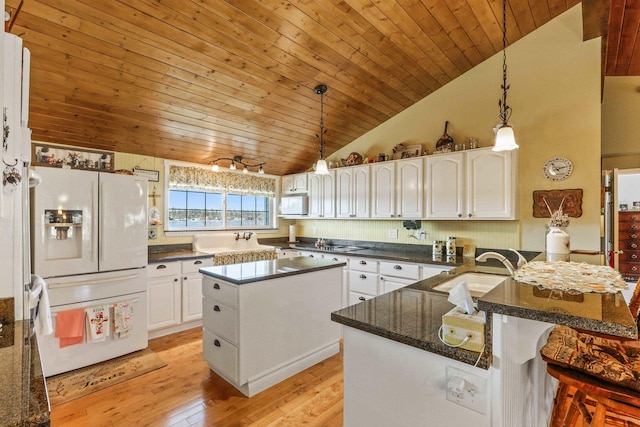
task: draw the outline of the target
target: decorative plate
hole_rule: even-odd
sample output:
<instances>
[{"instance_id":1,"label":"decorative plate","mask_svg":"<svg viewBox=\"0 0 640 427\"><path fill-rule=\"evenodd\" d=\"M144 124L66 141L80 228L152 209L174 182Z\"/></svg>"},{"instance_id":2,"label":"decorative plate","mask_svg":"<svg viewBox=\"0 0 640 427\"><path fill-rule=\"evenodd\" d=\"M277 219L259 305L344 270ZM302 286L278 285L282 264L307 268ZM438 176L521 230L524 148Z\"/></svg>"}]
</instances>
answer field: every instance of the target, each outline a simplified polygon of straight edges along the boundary
<instances>
[{"instance_id":1,"label":"decorative plate","mask_svg":"<svg viewBox=\"0 0 640 427\"><path fill-rule=\"evenodd\" d=\"M150 225L160 225L161 221L161 215L160 211L157 207L153 207L149 209L148 214L148 220Z\"/></svg>"}]
</instances>

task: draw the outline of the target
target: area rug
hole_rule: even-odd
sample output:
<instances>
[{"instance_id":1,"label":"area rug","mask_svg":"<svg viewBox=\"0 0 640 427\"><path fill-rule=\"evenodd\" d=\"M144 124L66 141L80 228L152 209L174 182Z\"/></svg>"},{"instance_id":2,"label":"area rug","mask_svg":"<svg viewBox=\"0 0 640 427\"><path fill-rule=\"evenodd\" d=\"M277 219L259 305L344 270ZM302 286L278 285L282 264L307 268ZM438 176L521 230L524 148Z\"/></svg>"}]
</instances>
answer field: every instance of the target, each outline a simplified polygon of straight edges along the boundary
<instances>
[{"instance_id":1,"label":"area rug","mask_svg":"<svg viewBox=\"0 0 640 427\"><path fill-rule=\"evenodd\" d=\"M128 380L162 367L167 365L157 354L147 348L127 355L51 377L46 379L50 403L53 407Z\"/></svg>"}]
</instances>

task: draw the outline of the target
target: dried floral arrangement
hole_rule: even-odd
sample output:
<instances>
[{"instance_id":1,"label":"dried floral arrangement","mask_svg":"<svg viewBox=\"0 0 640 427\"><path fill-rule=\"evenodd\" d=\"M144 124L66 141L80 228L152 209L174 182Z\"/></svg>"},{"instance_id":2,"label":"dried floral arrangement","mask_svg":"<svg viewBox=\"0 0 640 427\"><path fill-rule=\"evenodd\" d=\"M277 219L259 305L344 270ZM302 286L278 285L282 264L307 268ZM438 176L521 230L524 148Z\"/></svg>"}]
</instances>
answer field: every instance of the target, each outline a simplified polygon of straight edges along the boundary
<instances>
[{"instance_id":1,"label":"dried floral arrangement","mask_svg":"<svg viewBox=\"0 0 640 427\"><path fill-rule=\"evenodd\" d=\"M554 213L551 209L545 198L543 199L548 210L551 216L550 217L548 224L549 227L566 227L570 224L570 219L569 215L564 213L562 207L565 199L564 196L558 209Z\"/></svg>"}]
</instances>

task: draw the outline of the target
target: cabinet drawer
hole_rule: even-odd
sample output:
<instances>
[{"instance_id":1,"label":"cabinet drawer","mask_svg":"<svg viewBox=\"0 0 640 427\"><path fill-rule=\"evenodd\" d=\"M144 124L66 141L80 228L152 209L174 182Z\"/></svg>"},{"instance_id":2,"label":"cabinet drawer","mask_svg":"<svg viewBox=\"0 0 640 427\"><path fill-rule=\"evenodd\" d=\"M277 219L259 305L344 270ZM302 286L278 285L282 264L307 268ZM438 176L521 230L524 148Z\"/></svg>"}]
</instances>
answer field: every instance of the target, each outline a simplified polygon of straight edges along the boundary
<instances>
[{"instance_id":1,"label":"cabinet drawer","mask_svg":"<svg viewBox=\"0 0 640 427\"><path fill-rule=\"evenodd\" d=\"M203 358L222 375L234 382L238 383L238 351L237 347L228 342L221 337L204 328L203 333Z\"/></svg>"},{"instance_id":2,"label":"cabinet drawer","mask_svg":"<svg viewBox=\"0 0 640 427\"><path fill-rule=\"evenodd\" d=\"M625 261L636 262L640 262L640 251L632 251L627 250L619 254L619 261L621 262Z\"/></svg>"},{"instance_id":3,"label":"cabinet drawer","mask_svg":"<svg viewBox=\"0 0 640 427\"><path fill-rule=\"evenodd\" d=\"M419 280L420 276L420 267L415 264L398 263L382 261L380 263L380 274L382 275L391 276L409 279Z\"/></svg>"},{"instance_id":4,"label":"cabinet drawer","mask_svg":"<svg viewBox=\"0 0 640 427\"><path fill-rule=\"evenodd\" d=\"M175 260L174 262L151 264L148 265L147 277L150 278L166 276L179 275L181 274L181 263Z\"/></svg>"},{"instance_id":5,"label":"cabinet drawer","mask_svg":"<svg viewBox=\"0 0 640 427\"><path fill-rule=\"evenodd\" d=\"M376 273L378 268L378 263L376 260L364 258L359 258L349 257L350 261L349 266L351 270L353 270Z\"/></svg>"},{"instance_id":6,"label":"cabinet drawer","mask_svg":"<svg viewBox=\"0 0 640 427\"><path fill-rule=\"evenodd\" d=\"M349 271L349 277L350 291L352 291L369 294L374 296L377 295L378 281L378 275L374 273L369 273L357 271Z\"/></svg>"},{"instance_id":7,"label":"cabinet drawer","mask_svg":"<svg viewBox=\"0 0 640 427\"><path fill-rule=\"evenodd\" d=\"M186 260L182 261L182 273L198 273L200 268L210 267L213 266L213 257L208 257L210 258L206 258L191 260Z\"/></svg>"},{"instance_id":8,"label":"cabinet drawer","mask_svg":"<svg viewBox=\"0 0 640 427\"><path fill-rule=\"evenodd\" d=\"M202 283L202 292L205 297L209 297L221 303L231 307L237 308L238 291L237 287L220 280L205 276Z\"/></svg>"},{"instance_id":9,"label":"cabinet drawer","mask_svg":"<svg viewBox=\"0 0 640 427\"><path fill-rule=\"evenodd\" d=\"M635 230L637 231L620 231L619 234L619 240L638 240L640 237L640 230Z\"/></svg>"},{"instance_id":10,"label":"cabinet drawer","mask_svg":"<svg viewBox=\"0 0 640 427\"><path fill-rule=\"evenodd\" d=\"M619 217L619 221L622 222L640 222L640 212L620 212L618 213Z\"/></svg>"},{"instance_id":11,"label":"cabinet drawer","mask_svg":"<svg viewBox=\"0 0 640 427\"><path fill-rule=\"evenodd\" d=\"M622 221L618 223L619 231L622 232L626 231L635 232L640 231L640 221L636 221L622 222Z\"/></svg>"},{"instance_id":12,"label":"cabinet drawer","mask_svg":"<svg viewBox=\"0 0 640 427\"><path fill-rule=\"evenodd\" d=\"M349 297L349 304L347 305L352 305L374 298L374 296L372 295L363 294L355 292L350 292Z\"/></svg>"},{"instance_id":13,"label":"cabinet drawer","mask_svg":"<svg viewBox=\"0 0 640 427\"><path fill-rule=\"evenodd\" d=\"M619 249L624 251L627 250L635 251L640 250L640 240L628 240L622 241L623 240L619 241Z\"/></svg>"},{"instance_id":14,"label":"cabinet drawer","mask_svg":"<svg viewBox=\"0 0 640 427\"><path fill-rule=\"evenodd\" d=\"M207 298L203 298L203 324L204 328L208 329L214 333L221 336L234 344L238 342L238 327L237 310Z\"/></svg>"},{"instance_id":15,"label":"cabinet drawer","mask_svg":"<svg viewBox=\"0 0 640 427\"><path fill-rule=\"evenodd\" d=\"M619 270L622 275L628 274L635 275L640 275L640 263L623 262L619 262Z\"/></svg>"}]
</instances>

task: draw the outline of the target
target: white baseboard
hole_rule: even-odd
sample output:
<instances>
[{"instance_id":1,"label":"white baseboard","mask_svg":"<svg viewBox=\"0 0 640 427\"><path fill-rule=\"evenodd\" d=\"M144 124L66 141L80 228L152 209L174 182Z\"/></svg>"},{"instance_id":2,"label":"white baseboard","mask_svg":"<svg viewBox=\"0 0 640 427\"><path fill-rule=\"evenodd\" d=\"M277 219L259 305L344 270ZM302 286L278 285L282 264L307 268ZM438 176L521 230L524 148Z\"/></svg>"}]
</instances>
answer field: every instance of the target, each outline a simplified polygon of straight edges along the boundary
<instances>
[{"instance_id":1,"label":"white baseboard","mask_svg":"<svg viewBox=\"0 0 640 427\"><path fill-rule=\"evenodd\" d=\"M154 330L148 332L148 339L152 339L161 337L167 335L202 326L202 319L196 320L165 328Z\"/></svg>"}]
</instances>

